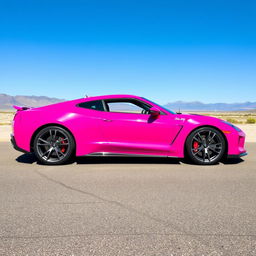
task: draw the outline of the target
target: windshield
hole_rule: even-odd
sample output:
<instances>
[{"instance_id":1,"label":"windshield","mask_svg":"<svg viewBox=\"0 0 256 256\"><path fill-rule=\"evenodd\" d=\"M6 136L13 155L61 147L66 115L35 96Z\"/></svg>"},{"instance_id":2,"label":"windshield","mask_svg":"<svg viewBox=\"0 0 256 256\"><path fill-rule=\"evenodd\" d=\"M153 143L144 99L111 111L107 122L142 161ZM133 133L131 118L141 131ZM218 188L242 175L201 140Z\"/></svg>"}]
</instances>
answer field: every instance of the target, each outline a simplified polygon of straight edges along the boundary
<instances>
[{"instance_id":1,"label":"windshield","mask_svg":"<svg viewBox=\"0 0 256 256\"><path fill-rule=\"evenodd\" d=\"M153 104L158 106L168 112L172 114L177 114L175 112L171 111L171 110L164 107L152 101L147 99L148 98L141 97L144 99L148 101L149 102L153 103Z\"/></svg>"}]
</instances>

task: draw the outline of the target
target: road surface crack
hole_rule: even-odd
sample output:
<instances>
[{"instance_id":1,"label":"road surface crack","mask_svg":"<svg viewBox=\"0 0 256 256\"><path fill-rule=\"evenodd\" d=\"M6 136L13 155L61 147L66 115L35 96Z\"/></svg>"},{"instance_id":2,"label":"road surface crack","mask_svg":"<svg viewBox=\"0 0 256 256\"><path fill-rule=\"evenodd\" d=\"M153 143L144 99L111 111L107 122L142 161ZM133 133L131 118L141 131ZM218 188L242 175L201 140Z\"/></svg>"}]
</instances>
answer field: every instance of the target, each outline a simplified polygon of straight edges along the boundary
<instances>
[{"instance_id":1,"label":"road surface crack","mask_svg":"<svg viewBox=\"0 0 256 256\"><path fill-rule=\"evenodd\" d=\"M178 227L172 223L165 221L161 219L140 211L117 201L111 200L105 198L90 192L75 188L62 182L49 177L46 175L37 170L35 170L36 173L43 178L49 181L59 185L65 188L85 195L90 196L102 201L119 207L124 209L128 211L150 219L158 223L162 224L166 227L171 227L178 232L172 235L186 236L190 236L192 237L200 243L210 248L212 247L209 242L205 240L202 236L220 236L222 235L214 234L201 234L189 233L182 230ZM223 251L229 252L222 248L221 249L223 254Z\"/></svg>"}]
</instances>

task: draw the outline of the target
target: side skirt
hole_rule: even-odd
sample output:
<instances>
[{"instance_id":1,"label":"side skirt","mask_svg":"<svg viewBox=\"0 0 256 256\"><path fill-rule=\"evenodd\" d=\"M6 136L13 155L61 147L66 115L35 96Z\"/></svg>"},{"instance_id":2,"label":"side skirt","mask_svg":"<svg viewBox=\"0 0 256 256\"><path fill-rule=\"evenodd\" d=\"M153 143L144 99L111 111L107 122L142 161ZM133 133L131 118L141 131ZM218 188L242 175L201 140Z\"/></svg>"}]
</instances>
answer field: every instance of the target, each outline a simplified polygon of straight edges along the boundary
<instances>
[{"instance_id":1,"label":"side skirt","mask_svg":"<svg viewBox=\"0 0 256 256\"><path fill-rule=\"evenodd\" d=\"M179 158L175 156L159 155L152 155L136 154L128 154L118 153L102 152L96 152L94 153L93 153L85 155L86 156L91 156L100 157L98 156L105 157L151 157L168 158Z\"/></svg>"}]
</instances>

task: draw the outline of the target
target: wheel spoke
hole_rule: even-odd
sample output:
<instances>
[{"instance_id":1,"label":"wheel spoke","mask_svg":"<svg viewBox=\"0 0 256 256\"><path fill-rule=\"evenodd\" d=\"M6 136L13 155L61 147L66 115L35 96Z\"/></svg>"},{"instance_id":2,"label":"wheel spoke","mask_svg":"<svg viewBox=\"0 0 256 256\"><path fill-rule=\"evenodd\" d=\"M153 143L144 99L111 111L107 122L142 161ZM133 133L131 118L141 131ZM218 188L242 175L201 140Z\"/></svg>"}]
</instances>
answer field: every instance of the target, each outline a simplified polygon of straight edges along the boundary
<instances>
[{"instance_id":1,"label":"wheel spoke","mask_svg":"<svg viewBox=\"0 0 256 256\"><path fill-rule=\"evenodd\" d=\"M50 149L46 151L42 154L42 158L43 157L48 153Z\"/></svg>"},{"instance_id":2,"label":"wheel spoke","mask_svg":"<svg viewBox=\"0 0 256 256\"><path fill-rule=\"evenodd\" d=\"M58 158L59 160L60 158L60 157L57 149L55 147L54 149Z\"/></svg>"},{"instance_id":3,"label":"wheel spoke","mask_svg":"<svg viewBox=\"0 0 256 256\"><path fill-rule=\"evenodd\" d=\"M197 133L194 137L193 139L200 143L204 142L203 141L203 139L200 134L200 133ZM198 137L197 138L197 136L198 136Z\"/></svg>"},{"instance_id":4,"label":"wheel spoke","mask_svg":"<svg viewBox=\"0 0 256 256\"><path fill-rule=\"evenodd\" d=\"M203 150L203 162L205 162L206 154L205 150Z\"/></svg>"},{"instance_id":5,"label":"wheel spoke","mask_svg":"<svg viewBox=\"0 0 256 256\"><path fill-rule=\"evenodd\" d=\"M39 143L36 145L41 146L49 146L51 144L47 143Z\"/></svg>"},{"instance_id":6,"label":"wheel spoke","mask_svg":"<svg viewBox=\"0 0 256 256\"><path fill-rule=\"evenodd\" d=\"M55 130L50 129L49 132L51 140L54 140L56 136L56 132L58 132L54 129Z\"/></svg>"},{"instance_id":7,"label":"wheel spoke","mask_svg":"<svg viewBox=\"0 0 256 256\"><path fill-rule=\"evenodd\" d=\"M41 141L45 144L50 145L50 142L47 141L41 138L37 139Z\"/></svg>"},{"instance_id":8,"label":"wheel spoke","mask_svg":"<svg viewBox=\"0 0 256 256\"><path fill-rule=\"evenodd\" d=\"M219 154L221 150L221 148L218 148L216 149L216 148L209 146L209 148L208 149L218 154ZM217 149L219 149L217 150ZM218 150L220 150L218 151Z\"/></svg>"},{"instance_id":9,"label":"wheel spoke","mask_svg":"<svg viewBox=\"0 0 256 256\"><path fill-rule=\"evenodd\" d=\"M60 138L59 141L60 142L67 140L68 142L68 138Z\"/></svg>"},{"instance_id":10,"label":"wheel spoke","mask_svg":"<svg viewBox=\"0 0 256 256\"><path fill-rule=\"evenodd\" d=\"M203 140L203 139L199 132L197 134L199 137L201 141L202 144Z\"/></svg>"},{"instance_id":11,"label":"wheel spoke","mask_svg":"<svg viewBox=\"0 0 256 256\"><path fill-rule=\"evenodd\" d=\"M211 136L211 132L210 130L207 137L207 141L210 141Z\"/></svg>"},{"instance_id":12,"label":"wheel spoke","mask_svg":"<svg viewBox=\"0 0 256 256\"><path fill-rule=\"evenodd\" d=\"M51 153L53 148L52 147L46 151L42 155L42 157L46 156L47 155L47 159ZM48 155L47 154L48 154Z\"/></svg>"},{"instance_id":13,"label":"wheel spoke","mask_svg":"<svg viewBox=\"0 0 256 256\"><path fill-rule=\"evenodd\" d=\"M216 143L208 145L211 146L215 146L213 147L222 146L222 143Z\"/></svg>"},{"instance_id":14,"label":"wheel spoke","mask_svg":"<svg viewBox=\"0 0 256 256\"><path fill-rule=\"evenodd\" d=\"M216 133L213 133L212 137L211 134L213 132L209 131L209 134L207 138L208 144L210 144L216 135Z\"/></svg>"},{"instance_id":15,"label":"wheel spoke","mask_svg":"<svg viewBox=\"0 0 256 256\"><path fill-rule=\"evenodd\" d=\"M195 137L193 139L200 143L202 143L202 141Z\"/></svg>"},{"instance_id":16,"label":"wheel spoke","mask_svg":"<svg viewBox=\"0 0 256 256\"><path fill-rule=\"evenodd\" d=\"M62 156L66 156L65 155L58 147L57 151L58 149L58 152L62 154Z\"/></svg>"},{"instance_id":17,"label":"wheel spoke","mask_svg":"<svg viewBox=\"0 0 256 256\"><path fill-rule=\"evenodd\" d=\"M211 158L208 150L207 153L207 154L209 162L211 162Z\"/></svg>"},{"instance_id":18,"label":"wheel spoke","mask_svg":"<svg viewBox=\"0 0 256 256\"><path fill-rule=\"evenodd\" d=\"M49 149L49 152L46 158L48 160L50 157L53 151L53 148Z\"/></svg>"},{"instance_id":19,"label":"wheel spoke","mask_svg":"<svg viewBox=\"0 0 256 256\"><path fill-rule=\"evenodd\" d=\"M199 147L195 153L193 153L194 157L196 155L200 152L202 152L203 148L203 146Z\"/></svg>"}]
</instances>

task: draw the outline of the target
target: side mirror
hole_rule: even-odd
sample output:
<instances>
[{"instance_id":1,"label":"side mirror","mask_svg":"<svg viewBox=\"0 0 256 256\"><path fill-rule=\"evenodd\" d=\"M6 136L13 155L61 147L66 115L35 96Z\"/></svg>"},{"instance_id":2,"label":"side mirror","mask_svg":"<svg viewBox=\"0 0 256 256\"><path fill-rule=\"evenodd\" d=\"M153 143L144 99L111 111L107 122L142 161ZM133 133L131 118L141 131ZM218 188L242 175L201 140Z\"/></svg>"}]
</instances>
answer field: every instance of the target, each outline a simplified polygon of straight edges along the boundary
<instances>
[{"instance_id":1,"label":"side mirror","mask_svg":"<svg viewBox=\"0 0 256 256\"><path fill-rule=\"evenodd\" d=\"M151 116L156 117L160 115L160 110L158 108L154 107L153 107L149 109L150 113Z\"/></svg>"}]
</instances>

